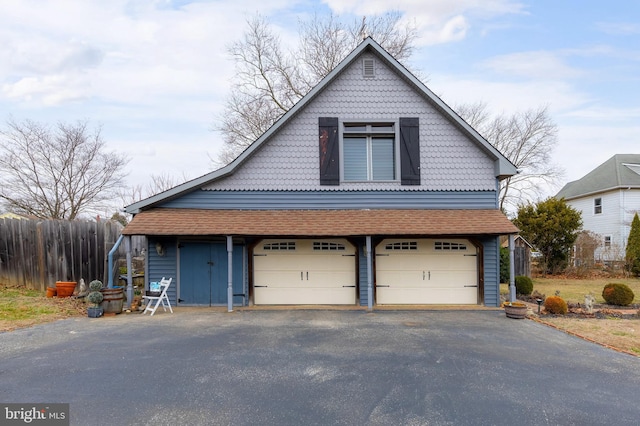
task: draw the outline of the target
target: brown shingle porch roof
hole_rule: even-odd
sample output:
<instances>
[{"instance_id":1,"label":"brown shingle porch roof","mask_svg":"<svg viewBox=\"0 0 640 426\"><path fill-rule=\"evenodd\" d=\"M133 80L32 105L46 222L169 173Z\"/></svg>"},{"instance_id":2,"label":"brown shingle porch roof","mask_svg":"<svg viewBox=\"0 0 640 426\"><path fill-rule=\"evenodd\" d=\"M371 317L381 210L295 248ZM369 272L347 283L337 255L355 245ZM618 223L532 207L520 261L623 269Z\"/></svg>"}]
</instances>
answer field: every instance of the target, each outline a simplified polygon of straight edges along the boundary
<instances>
[{"instance_id":1,"label":"brown shingle porch roof","mask_svg":"<svg viewBox=\"0 0 640 426\"><path fill-rule=\"evenodd\" d=\"M452 235L496 235L517 233L518 229L498 210L421 210L399 209L357 210L217 210L157 208L138 213L124 229L122 233L126 235L197 235L292 236L356 236L377 235L381 236L402 235Z\"/></svg>"}]
</instances>

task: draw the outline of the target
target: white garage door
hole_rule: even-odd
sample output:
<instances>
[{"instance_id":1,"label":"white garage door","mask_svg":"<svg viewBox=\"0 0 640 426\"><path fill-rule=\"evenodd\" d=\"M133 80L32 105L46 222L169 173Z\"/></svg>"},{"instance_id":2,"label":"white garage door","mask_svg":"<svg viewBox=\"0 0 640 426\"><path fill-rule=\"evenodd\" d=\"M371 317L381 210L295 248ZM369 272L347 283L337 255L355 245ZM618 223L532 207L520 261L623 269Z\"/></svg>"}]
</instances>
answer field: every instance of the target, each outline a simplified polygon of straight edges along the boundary
<instances>
[{"instance_id":1,"label":"white garage door","mask_svg":"<svg viewBox=\"0 0 640 426\"><path fill-rule=\"evenodd\" d=\"M286 305L295 304L356 304L356 248L345 239L311 239L271 240L263 240L255 247L253 259L254 281L254 301L255 305L268 304Z\"/></svg>"},{"instance_id":2,"label":"white garage door","mask_svg":"<svg viewBox=\"0 0 640 426\"><path fill-rule=\"evenodd\" d=\"M478 280L477 251L475 246L465 239L385 239L376 248L376 275L376 299L378 304L478 304Z\"/></svg>"}]
</instances>

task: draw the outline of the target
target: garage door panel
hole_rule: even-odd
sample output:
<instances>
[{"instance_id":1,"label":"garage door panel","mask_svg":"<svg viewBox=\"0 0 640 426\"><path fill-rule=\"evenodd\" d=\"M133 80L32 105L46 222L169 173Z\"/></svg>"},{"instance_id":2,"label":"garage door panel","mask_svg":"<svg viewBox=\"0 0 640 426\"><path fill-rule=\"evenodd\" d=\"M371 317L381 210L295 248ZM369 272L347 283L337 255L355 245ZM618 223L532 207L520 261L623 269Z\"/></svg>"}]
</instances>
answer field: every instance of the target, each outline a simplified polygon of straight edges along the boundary
<instances>
[{"instance_id":1,"label":"garage door panel","mask_svg":"<svg viewBox=\"0 0 640 426\"><path fill-rule=\"evenodd\" d=\"M410 270L427 269L426 261L423 254L418 255L414 254L401 255L397 254L392 254L390 255L376 256L376 265L377 269L388 270L386 269L405 270Z\"/></svg>"},{"instance_id":2,"label":"garage door panel","mask_svg":"<svg viewBox=\"0 0 640 426\"><path fill-rule=\"evenodd\" d=\"M476 249L469 241L462 239L418 239L414 240L388 239L380 243L376 248L376 301L380 304L478 304L478 271Z\"/></svg>"},{"instance_id":3,"label":"garage door panel","mask_svg":"<svg viewBox=\"0 0 640 426\"><path fill-rule=\"evenodd\" d=\"M356 265L355 248L345 239L311 239L309 240L264 240L259 243L254 251L254 304L356 304Z\"/></svg>"},{"instance_id":4,"label":"garage door panel","mask_svg":"<svg viewBox=\"0 0 640 426\"><path fill-rule=\"evenodd\" d=\"M267 288L255 288L255 298L261 302L256 304L279 305L298 305L321 304L350 305L355 304L356 300L354 288L290 288L286 287L274 288L269 287Z\"/></svg>"},{"instance_id":5,"label":"garage door panel","mask_svg":"<svg viewBox=\"0 0 640 426\"><path fill-rule=\"evenodd\" d=\"M431 259L426 263L428 268L432 270L449 270L460 269L477 270L477 258L474 256L443 256L433 255Z\"/></svg>"},{"instance_id":6,"label":"garage door panel","mask_svg":"<svg viewBox=\"0 0 640 426\"><path fill-rule=\"evenodd\" d=\"M377 298L385 301L380 304L474 304L478 303L476 291L470 291L464 288L432 288L425 292L423 288L394 288L391 287L387 288L377 288Z\"/></svg>"},{"instance_id":7,"label":"garage door panel","mask_svg":"<svg viewBox=\"0 0 640 426\"><path fill-rule=\"evenodd\" d=\"M306 280L306 286L311 286L323 288L342 288L345 286L354 286L356 277L354 270L319 271L309 271L308 275L305 272L304 277Z\"/></svg>"},{"instance_id":8,"label":"garage door panel","mask_svg":"<svg viewBox=\"0 0 640 426\"><path fill-rule=\"evenodd\" d=\"M376 278L376 286L413 287L418 286L422 287L423 286L416 283L422 282L422 271L391 270L387 270L385 271L378 271Z\"/></svg>"},{"instance_id":9,"label":"garage door panel","mask_svg":"<svg viewBox=\"0 0 640 426\"><path fill-rule=\"evenodd\" d=\"M254 282L254 286L283 287L291 287L296 285L296 283L301 283L302 281L300 277L300 271L261 271L261 273L256 275Z\"/></svg>"}]
</instances>

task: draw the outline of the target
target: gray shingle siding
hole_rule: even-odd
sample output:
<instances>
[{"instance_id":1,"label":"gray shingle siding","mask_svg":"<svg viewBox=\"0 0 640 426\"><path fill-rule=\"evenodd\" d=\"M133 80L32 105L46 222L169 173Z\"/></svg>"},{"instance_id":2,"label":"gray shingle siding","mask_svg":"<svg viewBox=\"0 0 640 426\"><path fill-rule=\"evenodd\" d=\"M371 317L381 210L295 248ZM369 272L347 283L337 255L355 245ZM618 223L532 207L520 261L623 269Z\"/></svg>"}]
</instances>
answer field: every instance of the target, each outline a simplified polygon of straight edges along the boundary
<instances>
[{"instance_id":1,"label":"gray shingle siding","mask_svg":"<svg viewBox=\"0 0 640 426\"><path fill-rule=\"evenodd\" d=\"M394 72L380 61L376 60L376 79L365 79L362 75L360 61L356 61L341 74L302 111L279 129L278 133L258 150L247 162L232 175L207 185L202 189L221 190L304 190L327 191L360 190L429 191L491 191L495 189L495 162L439 111ZM421 185L401 185L400 180L393 182L342 182L337 186L320 186L318 152L318 117L338 117L341 122L350 121L386 120L398 123L399 117L418 117L420 127L420 161Z\"/></svg>"},{"instance_id":2,"label":"gray shingle siding","mask_svg":"<svg viewBox=\"0 0 640 426\"><path fill-rule=\"evenodd\" d=\"M185 195L177 199L162 204L161 207L172 208L227 209L346 209L373 208L408 208L455 209L459 208L470 209L492 209L497 207L497 193L493 191L462 191L458 192L438 191L405 192L383 191L352 191L348 192L306 191L206 191L200 190Z\"/></svg>"}]
</instances>

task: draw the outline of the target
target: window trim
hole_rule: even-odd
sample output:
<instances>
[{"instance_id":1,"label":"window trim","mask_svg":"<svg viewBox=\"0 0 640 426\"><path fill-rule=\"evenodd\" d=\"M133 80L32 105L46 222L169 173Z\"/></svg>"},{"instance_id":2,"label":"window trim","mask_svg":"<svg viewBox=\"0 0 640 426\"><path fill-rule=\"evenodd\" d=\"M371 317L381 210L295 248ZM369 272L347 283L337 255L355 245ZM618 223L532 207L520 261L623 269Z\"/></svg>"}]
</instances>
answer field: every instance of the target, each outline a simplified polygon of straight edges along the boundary
<instances>
[{"instance_id":1,"label":"window trim","mask_svg":"<svg viewBox=\"0 0 640 426\"><path fill-rule=\"evenodd\" d=\"M602 197L596 197L598 198L594 198L594 211L593 209L594 215L598 215L602 214L603 210L603 206Z\"/></svg>"},{"instance_id":2,"label":"window trim","mask_svg":"<svg viewBox=\"0 0 640 426\"><path fill-rule=\"evenodd\" d=\"M341 160L340 169L340 179L341 183L394 183L400 182L400 166L399 123L397 119L388 120L382 119L351 119L347 120L340 120L339 127L339 133L340 155ZM365 137L367 141L367 179L349 180L345 179L345 165L346 161L345 150L345 140L350 137ZM371 141L377 137L385 137L392 138L394 155L393 164L393 179L373 179L372 157ZM347 126L358 126L359 125L365 129L349 130ZM376 126L388 124L384 129L376 130Z\"/></svg>"}]
</instances>

